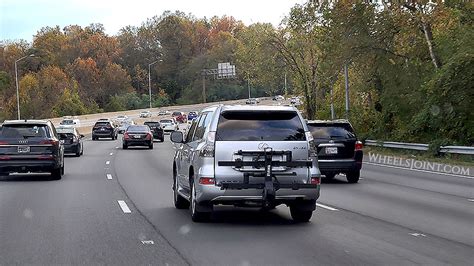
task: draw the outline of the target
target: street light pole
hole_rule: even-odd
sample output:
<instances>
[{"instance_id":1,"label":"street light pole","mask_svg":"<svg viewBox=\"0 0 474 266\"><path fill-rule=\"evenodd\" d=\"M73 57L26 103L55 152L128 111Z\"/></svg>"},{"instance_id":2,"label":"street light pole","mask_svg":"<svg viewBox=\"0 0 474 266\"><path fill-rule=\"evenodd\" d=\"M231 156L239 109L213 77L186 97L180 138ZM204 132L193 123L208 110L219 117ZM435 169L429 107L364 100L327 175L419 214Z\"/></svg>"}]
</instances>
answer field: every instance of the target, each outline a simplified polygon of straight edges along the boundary
<instances>
[{"instance_id":1,"label":"street light pole","mask_svg":"<svg viewBox=\"0 0 474 266\"><path fill-rule=\"evenodd\" d=\"M16 87L17 105L17 117L19 121L21 119L20 112L20 108L19 93L19 89L18 72L17 63L22 60L28 57L34 57L34 54L31 54L26 56L19 58L21 59L16 60L14 66L15 64L15 71Z\"/></svg>"},{"instance_id":2,"label":"street light pole","mask_svg":"<svg viewBox=\"0 0 474 266\"><path fill-rule=\"evenodd\" d=\"M163 60L157 60L149 64L148 65L148 71L149 87L149 107L151 110L152 106L152 101L151 84L151 66L156 63L161 61Z\"/></svg>"}]
</instances>

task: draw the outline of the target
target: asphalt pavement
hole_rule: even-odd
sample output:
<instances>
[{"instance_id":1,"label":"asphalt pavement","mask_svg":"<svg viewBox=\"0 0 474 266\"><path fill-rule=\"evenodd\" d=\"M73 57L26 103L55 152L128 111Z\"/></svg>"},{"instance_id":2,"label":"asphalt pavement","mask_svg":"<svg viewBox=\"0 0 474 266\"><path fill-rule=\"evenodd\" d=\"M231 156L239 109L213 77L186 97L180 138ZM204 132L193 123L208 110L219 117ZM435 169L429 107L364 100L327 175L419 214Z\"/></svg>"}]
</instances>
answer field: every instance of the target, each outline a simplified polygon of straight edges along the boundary
<instances>
[{"instance_id":1,"label":"asphalt pavement","mask_svg":"<svg viewBox=\"0 0 474 266\"><path fill-rule=\"evenodd\" d=\"M192 222L188 210L175 210L172 200L172 178L171 173L174 145L166 138L164 143L156 142L153 150L142 148L121 149L120 137L119 140L85 141L85 155L79 158L71 157L66 158L66 173L62 180L52 182L47 175L14 175L0 178L0 264L43 264L186 265L409 265L417 264L438 265L471 265L474 260L474 200L473 179L469 179L370 165L363 165L362 178L358 184L348 184L343 176L337 176L335 180L323 182L318 207L310 223L296 225L291 219L288 208L281 206L269 212L245 208L217 207L209 223L198 224Z\"/></svg>"}]
</instances>

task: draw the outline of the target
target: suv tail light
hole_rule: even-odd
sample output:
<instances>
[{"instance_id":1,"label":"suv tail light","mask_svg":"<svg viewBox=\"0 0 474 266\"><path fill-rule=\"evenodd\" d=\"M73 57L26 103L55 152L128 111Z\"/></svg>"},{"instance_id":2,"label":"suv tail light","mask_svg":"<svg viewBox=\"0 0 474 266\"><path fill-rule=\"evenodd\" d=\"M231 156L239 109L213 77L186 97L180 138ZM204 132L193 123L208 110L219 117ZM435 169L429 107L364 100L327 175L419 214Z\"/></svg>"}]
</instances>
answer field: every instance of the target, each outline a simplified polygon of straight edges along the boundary
<instances>
[{"instance_id":1,"label":"suv tail light","mask_svg":"<svg viewBox=\"0 0 474 266\"><path fill-rule=\"evenodd\" d=\"M8 143L9 142L1 141L0 140L0 145L7 145Z\"/></svg>"},{"instance_id":2,"label":"suv tail light","mask_svg":"<svg viewBox=\"0 0 474 266\"><path fill-rule=\"evenodd\" d=\"M124 133L123 138L126 139L130 139L130 137L128 133Z\"/></svg>"},{"instance_id":3,"label":"suv tail light","mask_svg":"<svg viewBox=\"0 0 474 266\"><path fill-rule=\"evenodd\" d=\"M363 145L361 141L356 141L355 146L355 151L359 151L363 149Z\"/></svg>"},{"instance_id":4,"label":"suv tail light","mask_svg":"<svg viewBox=\"0 0 474 266\"><path fill-rule=\"evenodd\" d=\"M322 180L318 177L311 177L311 184L320 185L321 181L319 180Z\"/></svg>"},{"instance_id":5,"label":"suv tail light","mask_svg":"<svg viewBox=\"0 0 474 266\"><path fill-rule=\"evenodd\" d=\"M55 146L59 144L59 141L55 140L44 140L40 142L40 144L45 145L51 145Z\"/></svg>"},{"instance_id":6,"label":"suv tail light","mask_svg":"<svg viewBox=\"0 0 474 266\"><path fill-rule=\"evenodd\" d=\"M216 132L208 132L206 138L206 142L203 148L200 150L199 155L201 157L214 157L215 147L215 136Z\"/></svg>"},{"instance_id":7,"label":"suv tail light","mask_svg":"<svg viewBox=\"0 0 474 266\"><path fill-rule=\"evenodd\" d=\"M308 155L310 157L317 157L317 149L315 145L314 139L311 133L311 132L307 131L309 132L305 132L305 135L307 140L309 144Z\"/></svg>"},{"instance_id":8,"label":"suv tail light","mask_svg":"<svg viewBox=\"0 0 474 266\"><path fill-rule=\"evenodd\" d=\"M147 135L145 139L147 140L151 140L152 136L151 133L147 133Z\"/></svg>"},{"instance_id":9,"label":"suv tail light","mask_svg":"<svg viewBox=\"0 0 474 266\"><path fill-rule=\"evenodd\" d=\"M199 184L206 185L214 185L215 183L215 179L213 178L205 177L201 177L199 180Z\"/></svg>"}]
</instances>

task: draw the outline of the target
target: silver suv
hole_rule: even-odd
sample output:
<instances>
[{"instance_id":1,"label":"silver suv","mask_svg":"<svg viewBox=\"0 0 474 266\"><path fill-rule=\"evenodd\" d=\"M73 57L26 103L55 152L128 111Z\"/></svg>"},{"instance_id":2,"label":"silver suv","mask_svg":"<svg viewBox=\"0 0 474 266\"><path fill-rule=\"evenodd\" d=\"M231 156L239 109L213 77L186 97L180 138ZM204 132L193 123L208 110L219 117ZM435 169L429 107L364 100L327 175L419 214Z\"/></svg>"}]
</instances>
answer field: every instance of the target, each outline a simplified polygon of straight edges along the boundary
<instances>
[{"instance_id":1,"label":"silver suv","mask_svg":"<svg viewBox=\"0 0 474 266\"><path fill-rule=\"evenodd\" d=\"M192 220L196 222L209 220L214 205L229 205L270 209L282 204L289 206L292 219L298 222L305 222L309 221L315 208L320 190L320 173L317 163L317 155L312 136L297 109L293 107L273 106L220 106L206 108L192 123L185 137L182 132L176 131L171 134L171 139L177 146L173 164L173 186L175 207L179 209L190 208Z\"/></svg>"}]
</instances>

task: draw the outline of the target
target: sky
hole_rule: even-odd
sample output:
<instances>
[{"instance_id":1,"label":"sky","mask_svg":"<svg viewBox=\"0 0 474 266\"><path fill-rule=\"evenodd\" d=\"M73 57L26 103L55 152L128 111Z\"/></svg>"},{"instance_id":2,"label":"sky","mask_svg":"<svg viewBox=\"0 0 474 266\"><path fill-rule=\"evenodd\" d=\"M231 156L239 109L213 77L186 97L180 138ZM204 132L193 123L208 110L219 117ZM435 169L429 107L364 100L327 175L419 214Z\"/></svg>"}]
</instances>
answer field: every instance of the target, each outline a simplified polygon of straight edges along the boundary
<instances>
[{"instance_id":1,"label":"sky","mask_svg":"<svg viewBox=\"0 0 474 266\"><path fill-rule=\"evenodd\" d=\"M173 11L178 10L186 13L190 13L199 18L206 17L229 15L241 20L247 25L258 22L269 22L277 26L295 4L303 4L304 0L193 0L136 0L132 1L118 0L0 0L0 41L23 39L31 43L33 37L41 27L58 25L62 28L68 25L75 25L86 26L92 23L102 23L108 34L114 35L122 28L128 25L138 26L148 18L159 15L168 10Z\"/></svg>"}]
</instances>

